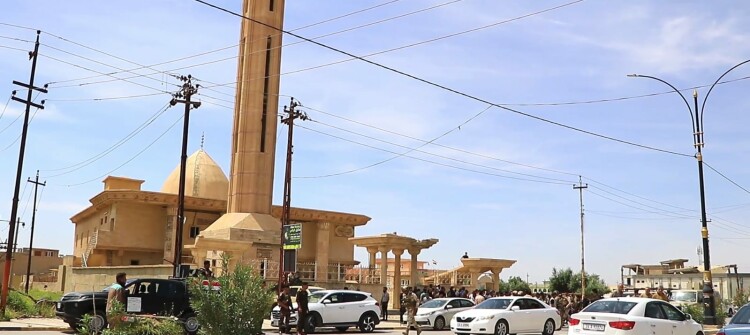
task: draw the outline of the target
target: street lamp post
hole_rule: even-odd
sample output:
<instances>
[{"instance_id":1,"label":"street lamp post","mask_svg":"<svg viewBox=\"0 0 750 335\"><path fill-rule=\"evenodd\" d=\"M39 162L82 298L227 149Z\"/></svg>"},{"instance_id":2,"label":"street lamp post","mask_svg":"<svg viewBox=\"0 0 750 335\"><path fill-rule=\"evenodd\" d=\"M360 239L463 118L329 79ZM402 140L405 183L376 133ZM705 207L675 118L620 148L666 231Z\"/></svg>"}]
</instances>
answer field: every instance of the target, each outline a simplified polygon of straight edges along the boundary
<instances>
[{"instance_id":1,"label":"street lamp post","mask_svg":"<svg viewBox=\"0 0 750 335\"><path fill-rule=\"evenodd\" d=\"M729 72L742 65L750 62L750 60L746 60L734 66L725 72L712 84L703 100L702 106L698 110L698 95L697 90L693 90L693 97L694 105L692 108L688 101L682 93L676 87L662 79L652 76L635 74L627 75L630 77L635 77L652 79L668 85L676 93L681 96L686 105L691 117L691 124L693 128L693 137L694 145L697 151L695 157L698 163L699 182L701 209L701 234L704 253L704 283L703 287L704 303L704 323L708 325L717 325L716 314L716 310L711 270L706 208L705 201L705 194L703 164L702 148L704 144L703 137L703 118L706 102L713 89Z\"/></svg>"}]
</instances>

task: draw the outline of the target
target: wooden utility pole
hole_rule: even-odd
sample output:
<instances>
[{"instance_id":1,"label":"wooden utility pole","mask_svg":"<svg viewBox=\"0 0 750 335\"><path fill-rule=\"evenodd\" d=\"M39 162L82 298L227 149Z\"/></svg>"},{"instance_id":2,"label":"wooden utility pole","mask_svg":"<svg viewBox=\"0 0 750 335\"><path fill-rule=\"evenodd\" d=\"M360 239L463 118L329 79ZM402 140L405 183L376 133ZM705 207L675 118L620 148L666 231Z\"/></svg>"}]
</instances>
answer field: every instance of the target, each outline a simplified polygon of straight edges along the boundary
<instances>
[{"instance_id":1,"label":"wooden utility pole","mask_svg":"<svg viewBox=\"0 0 750 335\"><path fill-rule=\"evenodd\" d=\"M29 52L29 57L32 62L29 84L25 84L14 80L13 84L26 88L28 93L26 100L21 99L14 96L11 98L26 105L22 132L20 144L19 156L15 183L14 194L12 201L8 239L8 247L14 245L14 236L16 228L21 178L23 167L24 158L30 115L30 110L32 106L40 109L44 109L43 103L38 105L32 101L32 94L35 90L43 93L47 93L46 86L42 88L34 86L34 82L40 42L39 41L39 36L41 32L38 29L33 52ZM2 286L0 290L0 316L5 315L6 307L11 276L11 270L12 254L6 251L6 259L2 281Z\"/></svg>"},{"instance_id":2,"label":"wooden utility pole","mask_svg":"<svg viewBox=\"0 0 750 335\"><path fill-rule=\"evenodd\" d=\"M294 120L298 118L302 120L308 120L307 113L296 111L296 107L300 106L298 102L291 97L290 106L284 108L286 115L282 117L281 122L288 125L288 139L286 157L286 164L284 184L284 189L280 237L281 235L280 246L279 279L278 288L280 292L282 288L285 270L284 266L285 260L284 245L285 241L284 234L284 227L290 225L291 191L292 169L293 141L293 136Z\"/></svg>"},{"instance_id":3,"label":"wooden utility pole","mask_svg":"<svg viewBox=\"0 0 750 335\"><path fill-rule=\"evenodd\" d=\"M180 277L180 268L182 261L183 239L183 231L185 220L185 191L186 169L187 151L189 127L189 118L191 108L196 109L200 107L201 102L195 102L191 101L192 96L197 93L198 85L193 86L191 74L186 77L182 76L180 79L184 82L181 90L175 94L173 98L170 102L170 106L174 106L178 103L182 103L185 105L184 116L184 120L180 169L178 193L178 207L174 253L174 277Z\"/></svg>"},{"instance_id":4,"label":"wooden utility pole","mask_svg":"<svg viewBox=\"0 0 750 335\"><path fill-rule=\"evenodd\" d=\"M576 188L579 192L580 206L580 219L581 241L581 299L585 298L586 281L585 268L585 262L584 239L584 217L583 194L583 190L588 187L587 183L585 186L582 182L582 179L579 175L579 184L573 186L574 191Z\"/></svg>"},{"instance_id":5,"label":"wooden utility pole","mask_svg":"<svg viewBox=\"0 0 750 335\"><path fill-rule=\"evenodd\" d=\"M27 182L34 184L34 199L32 215L31 228L29 244L27 265L25 287L25 293L29 294L28 293L29 289L31 267L33 251L33 244L35 224L35 217L37 209L37 204L38 186L46 186L46 182L39 182L39 170L37 170L35 180L28 179Z\"/></svg>"}]
</instances>

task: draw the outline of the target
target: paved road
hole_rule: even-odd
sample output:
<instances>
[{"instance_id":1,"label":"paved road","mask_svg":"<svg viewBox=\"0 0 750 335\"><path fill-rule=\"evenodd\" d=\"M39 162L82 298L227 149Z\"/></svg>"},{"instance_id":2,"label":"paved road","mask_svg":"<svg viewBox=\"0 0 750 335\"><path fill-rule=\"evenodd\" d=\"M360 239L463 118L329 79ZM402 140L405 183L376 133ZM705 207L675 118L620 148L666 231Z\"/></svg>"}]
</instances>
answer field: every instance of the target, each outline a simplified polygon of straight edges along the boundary
<instances>
[{"instance_id":1,"label":"paved road","mask_svg":"<svg viewBox=\"0 0 750 335\"><path fill-rule=\"evenodd\" d=\"M24 331L12 332L14 331L6 332L4 330L3 335L58 335L63 334L70 335L74 332L42 332ZM454 335L449 331L424 331L424 335ZM373 334L380 335L402 335L402 331L377 331ZM343 333L333 331L329 331L323 330L322 333L331 335L338 334L344 334L349 335L360 334L357 332L351 331ZM555 333L557 335L567 335L567 328L562 330ZM267 335L275 335L278 333L272 332L266 332ZM414 335L417 333L411 330L410 335Z\"/></svg>"}]
</instances>

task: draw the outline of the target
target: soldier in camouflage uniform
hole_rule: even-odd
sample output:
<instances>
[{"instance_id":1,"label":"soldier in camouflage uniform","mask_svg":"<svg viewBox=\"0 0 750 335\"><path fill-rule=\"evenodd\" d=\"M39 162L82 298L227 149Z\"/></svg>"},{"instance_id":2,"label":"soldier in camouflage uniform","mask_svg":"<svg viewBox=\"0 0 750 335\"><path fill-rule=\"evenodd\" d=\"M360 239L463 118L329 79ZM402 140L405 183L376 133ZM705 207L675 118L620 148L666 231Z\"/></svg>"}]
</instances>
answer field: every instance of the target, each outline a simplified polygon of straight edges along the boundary
<instances>
[{"instance_id":1,"label":"soldier in camouflage uniform","mask_svg":"<svg viewBox=\"0 0 750 335\"><path fill-rule=\"evenodd\" d=\"M407 319L406 328L403 334L408 335L412 326L417 330L417 335L421 335L421 330L419 326L415 320L415 315L417 311L419 303L419 299L415 293L413 293L412 289L413 288L409 287L401 290L405 293L404 294L402 304L406 309Z\"/></svg>"}]
</instances>

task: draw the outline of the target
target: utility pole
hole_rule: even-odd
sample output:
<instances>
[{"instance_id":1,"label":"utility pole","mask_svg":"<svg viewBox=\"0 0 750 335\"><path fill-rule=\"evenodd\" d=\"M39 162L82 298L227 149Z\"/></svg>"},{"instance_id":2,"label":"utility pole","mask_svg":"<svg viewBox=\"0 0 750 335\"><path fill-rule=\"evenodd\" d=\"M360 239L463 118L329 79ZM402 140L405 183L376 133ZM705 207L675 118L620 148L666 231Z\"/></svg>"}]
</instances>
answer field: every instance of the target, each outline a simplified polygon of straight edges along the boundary
<instances>
[{"instance_id":1,"label":"utility pole","mask_svg":"<svg viewBox=\"0 0 750 335\"><path fill-rule=\"evenodd\" d=\"M191 108L196 109L200 107L201 102L195 102L191 101L193 95L196 94L200 85L193 85L191 74L186 77L182 75L179 79L183 81L183 85L180 91L173 95L173 99L170 101L170 105L174 106L178 103L182 103L185 105L184 116L184 120L181 155L180 172L178 192L178 204L177 221L174 252L174 277L180 277L180 266L182 262L183 238L183 227L186 220L184 215L185 209L185 191L186 169L187 151L189 127L189 118Z\"/></svg>"},{"instance_id":2,"label":"utility pole","mask_svg":"<svg viewBox=\"0 0 750 335\"><path fill-rule=\"evenodd\" d=\"M280 251L279 274L279 282L278 286L279 292L281 291L284 277L284 258L285 254L284 245L285 241L284 234L284 227L290 225L291 193L292 167L293 143L293 136L294 120L298 118L302 120L308 120L307 113L296 111L296 109L300 104L291 97L289 106L284 106L284 111L286 115L282 116L281 123L288 125L288 137L284 185L283 207L282 207Z\"/></svg>"},{"instance_id":3,"label":"utility pole","mask_svg":"<svg viewBox=\"0 0 750 335\"><path fill-rule=\"evenodd\" d=\"M39 182L39 170L37 170L35 180L28 179L27 182L34 183L34 199L32 215L31 228L29 244L28 256L26 276L25 287L25 292L27 295L29 290L30 274L32 259L33 249L33 245L35 222L35 217L37 209L37 193L39 185L46 186L46 182Z\"/></svg>"},{"instance_id":4,"label":"utility pole","mask_svg":"<svg viewBox=\"0 0 750 335\"><path fill-rule=\"evenodd\" d=\"M12 100L20 102L26 105L20 145L19 155L15 185L10 217L10 224L8 236L8 246L13 245L17 219L21 177L23 169L23 165L30 115L30 109L32 106L40 109L44 109L43 103L38 105L32 101L32 94L35 90L43 93L47 93L46 84L44 88L34 86L34 82L37 62L38 58L39 38L41 31L37 30L37 34L33 52L29 52L29 57L32 62L29 84L25 84L14 80L13 84L26 88L28 93L26 100L21 99L13 96ZM12 254L6 251L6 259L2 281L2 286L0 290L0 316L5 315L6 307L11 276L11 270Z\"/></svg>"},{"instance_id":5,"label":"utility pole","mask_svg":"<svg viewBox=\"0 0 750 335\"><path fill-rule=\"evenodd\" d=\"M580 219L581 241L581 295L582 301L585 297L586 282L585 267L585 260L584 237L584 215L583 194L583 190L589 186L582 183L582 178L583 177L579 176L579 184L573 186L573 189L579 191L580 211Z\"/></svg>"}]
</instances>

